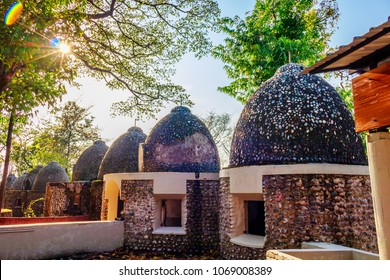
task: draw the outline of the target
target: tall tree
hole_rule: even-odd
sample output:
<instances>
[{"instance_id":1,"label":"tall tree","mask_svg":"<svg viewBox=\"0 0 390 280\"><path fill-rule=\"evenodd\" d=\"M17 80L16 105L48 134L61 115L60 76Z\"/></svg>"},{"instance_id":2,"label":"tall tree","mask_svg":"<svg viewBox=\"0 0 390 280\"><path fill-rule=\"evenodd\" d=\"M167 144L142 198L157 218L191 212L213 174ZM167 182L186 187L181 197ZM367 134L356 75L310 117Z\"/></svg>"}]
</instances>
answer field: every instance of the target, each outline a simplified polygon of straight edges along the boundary
<instances>
[{"instance_id":1,"label":"tall tree","mask_svg":"<svg viewBox=\"0 0 390 280\"><path fill-rule=\"evenodd\" d=\"M43 131L43 133L39 135L41 139L35 139L35 143L39 145L39 149L46 148L42 150L51 151L55 153L62 159L63 165L68 172L70 172L72 167L82 152L95 141L100 139L99 128L93 125L94 118L90 113L91 107L82 107L73 101L69 101L62 108L58 108L54 110L55 119L53 123L48 123ZM53 146L48 146L48 138L50 138Z\"/></svg>"},{"instance_id":2,"label":"tall tree","mask_svg":"<svg viewBox=\"0 0 390 280\"><path fill-rule=\"evenodd\" d=\"M0 189L0 209L2 205L11 147L13 126L17 119L16 114L24 117L30 113L36 105L51 103L65 92L63 81L72 82L76 76L87 75L103 81L112 89L121 89L130 92L128 101L117 103L115 113L126 114L154 114L166 102L190 104L190 100L182 87L171 82L170 78L174 72L173 66L185 52L192 51L199 57L209 50L211 45L207 35L207 29L213 27L220 12L215 1L209 0L113 0L109 1L81 0L25 0L23 14L13 26L0 25L0 103L8 105L1 108L1 115L9 114L9 120L3 177ZM14 0L5 0L0 2L0 11L5 12ZM19 105L22 96L24 101Z\"/></svg>"},{"instance_id":3,"label":"tall tree","mask_svg":"<svg viewBox=\"0 0 390 280\"><path fill-rule=\"evenodd\" d=\"M220 161L222 166L224 167L229 165L229 161L230 149L233 133L233 128L231 124L231 117L228 113L218 114L211 110L206 117L201 117L201 119L209 130L214 140L219 152Z\"/></svg>"},{"instance_id":4,"label":"tall tree","mask_svg":"<svg viewBox=\"0 0 390 280\"><path fill-rule=\"evenodd\" d=\"M243 21L240 17L228 18L223 18L220 25L222 30L228 36L222 44L214 48L213 55L225 63L224 68L229 78L233 79L230 85L219 87L219 90L245 103L249 96L258 88L261 83L273 76L277 68L291 61L307 65L311 64L324 55L331 35L338 19L338 9L336 0L257 0L254 9Z\"/></svg>"}]
</instances>

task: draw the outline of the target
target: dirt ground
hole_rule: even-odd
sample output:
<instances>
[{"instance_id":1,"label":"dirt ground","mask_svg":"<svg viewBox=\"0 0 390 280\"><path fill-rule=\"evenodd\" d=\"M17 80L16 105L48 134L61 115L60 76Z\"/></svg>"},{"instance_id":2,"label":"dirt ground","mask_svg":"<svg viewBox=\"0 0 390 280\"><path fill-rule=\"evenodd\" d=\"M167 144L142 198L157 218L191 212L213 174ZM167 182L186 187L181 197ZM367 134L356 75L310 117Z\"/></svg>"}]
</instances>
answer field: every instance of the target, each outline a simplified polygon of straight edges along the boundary
<instances>
[{"instance_id":1,"label":"dirt ground","mask_svg":"<svg viewBox=\"0 0 390 280\"><path fill-rule=\"evenodd\" d=\"M216 260L220 259L218 253L219 252L211 252L206 255L197 255L175 254L161 253L157 254L146 252L132 251L124 247L116 250L107 252L89 253L84 253L76 254L68 256L63 256L55 259L60 260Z\"/></svg>"}]
</instances>

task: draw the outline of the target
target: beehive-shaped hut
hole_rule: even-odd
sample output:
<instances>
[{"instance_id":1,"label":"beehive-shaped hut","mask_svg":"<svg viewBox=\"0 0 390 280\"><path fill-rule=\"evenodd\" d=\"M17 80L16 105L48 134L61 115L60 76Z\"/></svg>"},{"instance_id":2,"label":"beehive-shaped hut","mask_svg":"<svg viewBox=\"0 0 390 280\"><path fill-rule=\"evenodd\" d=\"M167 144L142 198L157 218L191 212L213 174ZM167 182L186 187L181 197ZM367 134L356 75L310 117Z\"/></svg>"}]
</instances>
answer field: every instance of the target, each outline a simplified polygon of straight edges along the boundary
<instances>
[{"instance_id":1,"label":"beehive-shaped hut","mask_svg":"<svg viewBox=\"0 0 390 280\"><path fill-rule=\"evenodd\" d=\"M106 153L102 161L100 166L98 178L102 179L105 174L117 173L121 173L138 172L138 154L139 144L145 141L146 137L141 128L137 127L130 127L127 132L123 134L118 138L114 141Z\"/></svg>"},{"instance_id":2,"label":"beehive-shaped hut","mask_svg":"<svg viewBox=\"0 0 390 280\"><path fill-rule=\"evenodd\" d=\"M80 156L74 166L72 176L72 181L92 181L97 179L100 166L104 156L107 152L108 148L104 141L95 141L92 146L86 149Z\"/></svg>"},{"instance_id":3,"label":"beehive-shaped hut","mask_svg":"<svg viewBox=\"0 0 390 280\"><path fill-rule=\"evenodd\" d=\"M263 84L249 100L242 112L235 129L231 147L230 168L221 172L221 253L227 258L263 258L266 249L277 248L297 248L304 241L318 241L334 243L366 250L375 251L376 245L375 229L371 201L369 179L365 153L361 140L354 130L354 124L352 116L341 98L334 88L317 75L300 75L303 67L297 64L287 64L278 69L274 76ZM360 222L365 215L365 222Z\"/></svg>"},{"instance_id":4,"label":"beehive-shaped hut","mask_svg":"<svg viewBox=\"0 0 390 280\"><path fill-rule=\"evenodd\" d=\"M24 188L25 180L28 174L28 172L25 172L19 176L14 180L10 189L17 190L24 190Z\"/></svg>"},{"instance_id":5,"label":"beehive-shaped hut","mask_svg":"<svg viewBox=\"0 0 390 280\"><path fill-rule=\"evenodd\" d=\"M136 250L144 250L154 252L198 253L218 249L218 239L219 179L218 175L219 167L219 160L216 146L207 128L188 108L179 106L157 123L139 149L139 159L140 172L136 172L105 175L105 201L107 201L107 220L120 215L125 221L125 245ZM118 193L120 201L116 203ZM119 207L122 200L123 208ZM118 185L121 189L117 192Z\"/></svg>"},{"instance_id":6,"label":"beehive-shaped hut","mask_svg":"<svg viewBox=\"0 0 390 280\"><path fill-rule=\"evenodd\" d=\"M11 189L13 184L17 177L16 178L15 174L10 174L7 176L6 185L6 189Z\"/></svg>"},{"instance_id":7,"label":"beehive-shaped hut","mask_svg":"<svg viewBox=\"0 0 390 280\"><path fill-rule=\"evenodd\" d=\"M236 126L231 147L230 167L257 165L301 163L333 163L363 165L367 164L366 158L361 139L355 131L353 117L338 93L334 88L317 75L299 75L304 68L297 64L287 64L279 69L273 77L261 86L257 92L249 99Z\"/></svg>"},{"instance_id":8,"label":"beehive-shaped hut","mask_svg":"<svg viewBox=\"0 0 390 280\"><path fill-rule=\"evenodd\" d=\"M182 106L177 106L170 113L157 123L147 138L143 147L144 151L143 156L143 171L148 172L218 172L220 168L218 153L216 146L208 129L200 119L193 115L189 109Z\"/></svg>"},{"instance_id":9,"label":"beehive-shaped hut","mask_svg":"<svg viewBox=\"0 0 390 280\"><path fill-rule=\"evenodd\" d=\"M19 217L23 216L23 206L25 207L33 200L43 196L42 194L35 195L35 194L31 192L32 183L36 174L37 174L39 170L39 166L31 170L28 174L27 172L16 178L15 175L11 174L7 177L7 188L4 202L6 207L12 209L14 217ZM36 206L40 203L34 204L34 210L37 215L42 213Z\"/></svg>"},{"instance_id":10,"label":"beehive-shaped hut","mask_svg":"<svg viewBox=\"0 0 390 280\"><path fill-rule=\"evenodd\" d=\"M69 178L64 168L61 167L58 162L50 162L49 164L42 168L36 176L33 183L32 190L36 192L40 192L45 193L46 189L46 184L49 182L68 182Z\"/></svg>"},{"instance_id":11,"label":"beehive-shaped hut","mask_svg":"<svg viewBox=\"0 0 390 280\"><path fill-rule=\"evenodd\" d=\"M26 190L31 190L34 182L35 178L39 172L43 167L42 165L38 165L30 171L27 175L25 179L24 188Z\"/></svg>"}]
</instances>

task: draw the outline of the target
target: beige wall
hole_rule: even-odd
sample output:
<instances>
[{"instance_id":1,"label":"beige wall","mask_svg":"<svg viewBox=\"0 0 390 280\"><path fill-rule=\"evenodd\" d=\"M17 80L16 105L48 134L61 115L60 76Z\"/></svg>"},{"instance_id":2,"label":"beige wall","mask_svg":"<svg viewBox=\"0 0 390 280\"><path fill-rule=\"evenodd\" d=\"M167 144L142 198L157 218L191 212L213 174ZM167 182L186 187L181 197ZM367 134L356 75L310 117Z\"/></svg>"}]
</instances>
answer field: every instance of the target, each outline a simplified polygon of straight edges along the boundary
<instances>
[{"instance_id":1,"label":"beige wall","mask_svg":"<svg viewBox=\"0 0 390 280\"><path fill-rule=\"evenodd\" d=\"M0 259L50 259L57 256L74 254L84 252L96 252L113 250L123 246L123 241L124 227L123 222L108 222L99 221L95 222L79 222L61 223L0 226Z\"/></svg>"}]
</instances>

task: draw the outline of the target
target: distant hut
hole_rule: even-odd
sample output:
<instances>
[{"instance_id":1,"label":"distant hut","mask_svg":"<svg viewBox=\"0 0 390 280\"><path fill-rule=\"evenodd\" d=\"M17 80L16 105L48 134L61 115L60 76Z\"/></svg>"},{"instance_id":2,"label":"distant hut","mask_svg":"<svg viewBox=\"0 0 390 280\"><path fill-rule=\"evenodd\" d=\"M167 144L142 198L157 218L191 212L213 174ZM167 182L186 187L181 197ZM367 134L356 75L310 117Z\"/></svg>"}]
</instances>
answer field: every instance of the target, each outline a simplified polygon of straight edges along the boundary
<instances>
[{"instance_id":1,"label":"distant hut","mask_svg":"<svg viewBox=\"0 0 390 280\"><path fill-rule=\"evenodd\" d=\"M6 185L6 189L11 189L13 184L17 177L16 178L15 174L10 174L7 176Z\"/></svg>"},{"instance_id":2,"label":"distant hut","mask_svg":"<svg viewBox=\"0 0 390 280\"><path fill-rule=\"evenodd\" d=\"M138 172L138 148L139 144L145 141L146 137L141 128L137 127L131 127L123 134L114 141L104 156L100 166L98 177L99 179L103 179L104 174L119 173L134 172Z\"/></svg>"},{"instance_id":3,"label":"distant hut","mask_svg":"<svg viewBox=\"0 0 390 280\"><path fill-rule=\"evenodd\" d=\"M23 189L24 187L26 178L28 174L26 171L25 173L24 173L15 179L13 183L11 188L9 189L16 190L25 190Z\"/></svg>"},{"instance_id":4,"label":"distant hut","mask_svg":"<svg viewBox=\"0 0 390 280\"><path fill-rule=\"evenodd\" d=\"M76 163L73 167L72 181L92 181L97 179L100 166L104 156L107 152L108 148L104 141L95 141L92 146L88 148L81 154Z\"/></svg>"},{"instance_id":5,"label":"distant hut","mask_svg":"<svg viewBox=\"0 0 390 280\"><path fill-rule=\"evenodd\" d=\"M58 162L50 162L49 164L42 168L36 176L33 183L32 190L32 191L45 193L46 189L46 184L49 182L68 182L69 178L64 168L60 166Z\"/></svg>"},{"instance_id":6,"label":"distant hut","mask_svg":"<svg viewBox=\"0 0 390 280\"><path fill-rule=\"evenodd\" d=\"M25 179L24 184L24 190L31 190L36 176L43 167L42 165L38 165L28 173Z\"/></svg>"}]
</instances>

